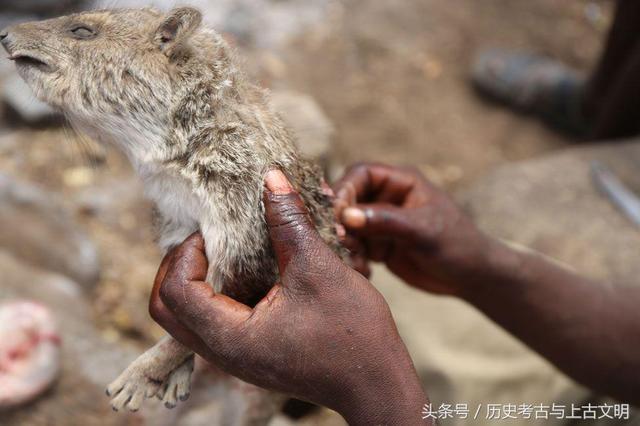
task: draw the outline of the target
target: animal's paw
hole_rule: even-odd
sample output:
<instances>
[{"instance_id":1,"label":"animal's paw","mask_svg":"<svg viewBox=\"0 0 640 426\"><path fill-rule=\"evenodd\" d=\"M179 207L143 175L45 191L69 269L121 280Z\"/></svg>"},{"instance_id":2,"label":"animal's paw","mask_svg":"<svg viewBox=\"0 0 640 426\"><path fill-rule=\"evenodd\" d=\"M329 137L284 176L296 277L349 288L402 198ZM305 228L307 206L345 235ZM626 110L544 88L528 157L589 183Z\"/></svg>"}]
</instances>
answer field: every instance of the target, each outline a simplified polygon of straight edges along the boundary
<instances>
[{"instance_id":1,"label":"animal's paw","mask_svg":"<svg viewBox=\"0 0 640 426\"><path fill-rule=\"evenodd\" d=\"M112 397L111 402L111 406L114 411L119 411L127 408L133 412L138 411L145 398L150 398L157 394L161 387L163 381L148 376L143 369L139 366L137 362L134 362L114 381L108 386L106 392L108 396Z\"/></svg>"},{"instance_id":2,"label":"animal's paw","mask_svg":"<svg viewBox=\"0 0 640 426\"><path fill-rule=\"evenodd\" d=\"M162 387L162 389L158 396L163 402L166 408L173 409L177 404L178 400L185 401L190 397L191 377L194 367L194 356L190 356L179 367L172 371Z\"/></svg>"}]
</instances>

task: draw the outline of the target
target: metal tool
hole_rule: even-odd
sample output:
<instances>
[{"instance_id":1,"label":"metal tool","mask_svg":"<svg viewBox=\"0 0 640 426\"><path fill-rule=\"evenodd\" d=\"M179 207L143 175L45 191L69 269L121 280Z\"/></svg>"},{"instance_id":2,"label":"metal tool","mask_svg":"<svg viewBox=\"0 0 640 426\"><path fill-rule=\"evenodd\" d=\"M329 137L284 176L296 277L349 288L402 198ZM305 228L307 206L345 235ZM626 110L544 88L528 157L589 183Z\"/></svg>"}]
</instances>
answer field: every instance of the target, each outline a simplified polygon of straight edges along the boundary
<instances>
[{"instance_id":1,"label":"metal tool","mask_svg":"<svg viewBox=\"0 0 640 426\"><path fill-rule=\"evenodd\" d=\"M619 210L640 229L640 198L633 192L607 167L603 164L594 160L591 164L591 174L596 186L603 194L607 196L614 205Z\"/></svg>"}]
</instances>

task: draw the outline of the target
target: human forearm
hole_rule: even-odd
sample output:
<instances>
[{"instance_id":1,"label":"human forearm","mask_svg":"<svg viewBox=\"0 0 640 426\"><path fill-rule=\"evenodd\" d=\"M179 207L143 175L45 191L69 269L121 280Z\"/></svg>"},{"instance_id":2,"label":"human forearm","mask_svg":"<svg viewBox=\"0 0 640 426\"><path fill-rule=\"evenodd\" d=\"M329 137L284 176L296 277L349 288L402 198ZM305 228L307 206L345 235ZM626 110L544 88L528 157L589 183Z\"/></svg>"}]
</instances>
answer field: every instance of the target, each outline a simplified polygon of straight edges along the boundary
<instances>
[{"instance_id":1,"label":"human forearm","mask_svg":"<svg viewBox=\"0 0 640 426\"><path fill-rule=\"evenodd\" d=\"M470 279L462 296L496 322L546 358L574 379L597 390L632 403L640 404L640 288L618 287L592 281L579 276L538 254L509 247L493 239L485 256L485 267L478 269Z\"/></svg>"}]
</instances>

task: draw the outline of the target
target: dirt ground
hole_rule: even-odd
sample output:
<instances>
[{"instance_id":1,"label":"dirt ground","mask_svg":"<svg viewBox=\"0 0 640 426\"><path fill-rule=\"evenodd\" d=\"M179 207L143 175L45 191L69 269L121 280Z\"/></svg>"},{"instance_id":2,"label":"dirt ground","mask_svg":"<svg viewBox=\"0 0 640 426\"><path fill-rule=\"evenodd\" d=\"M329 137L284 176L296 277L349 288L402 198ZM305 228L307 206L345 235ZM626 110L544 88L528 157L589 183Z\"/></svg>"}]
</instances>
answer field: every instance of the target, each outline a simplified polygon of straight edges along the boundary
<instances>
[{"instance_id":1,"label":"dirt ground","mask_svg":"<svg viewBox=\"0 0 640 426\"><path fill-rule=\"evenodd\" d=\"M505 0L398 0L393 2L354 0L345 3L344 9L336 7L328 24L308 33L287 49L282 58L286 71L277 84L289 84L316 97L337 127L335 158L344 163L366 160L417 164L447 186L470 182L475 177L504 162L531 157L570 143L532 120L522 119L478 99L470 89L468 82L468 70L475 53L485 47L514 48L548 54L586 71L596 59L608 27L612 1L575 1L559 2L552 0L519 1Z\"/></svg>"},{"instance_id":2,"label":"dirt ground","mask_svg":"<svg viewBox=\"0 0 640 426\"><path fill-rule=\"evenodd\" d=\"M267 87L295 89L313 95L336 126L335 148L331 155L337 168L352 162L370 160L416 165L449 190L469 184L477 177L506 162L528 158L567 146L572 142L547 130L535 121L512 114L478 99L468 85L468 69L475 52L484 47L493 46L525 49L552 55L586 72L595 61L610 22L612 2L576 0L563 2L555 0L400 0L392 1L351 0L330 3L326 21L313 24L302 34L274 51L259 51L247 47L243 49L249 65ZM0 139L0 170L63 194L65 201L99 247L103 273L91 297L95 315L106 338L122 339L142 345L162 334L147 315L146 300L160 257L153 242L149 204L140 201L140 187L125 160L115 152L92 146L88 149L66 130L21 130L10 140Z\"/></svg>"}]
</instances>

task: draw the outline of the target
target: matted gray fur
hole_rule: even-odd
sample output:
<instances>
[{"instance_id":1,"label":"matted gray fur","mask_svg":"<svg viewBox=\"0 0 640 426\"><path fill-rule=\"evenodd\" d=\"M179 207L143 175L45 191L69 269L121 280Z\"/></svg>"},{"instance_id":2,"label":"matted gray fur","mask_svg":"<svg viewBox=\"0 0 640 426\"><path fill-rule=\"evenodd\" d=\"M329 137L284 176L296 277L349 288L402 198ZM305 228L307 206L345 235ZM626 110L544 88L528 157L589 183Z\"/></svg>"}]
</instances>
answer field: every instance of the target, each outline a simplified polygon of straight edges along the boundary
<instances>
[{"instance_id":1,"label":"matted gray fur","mask_svg":"<svg viewBox=\"0 0 640 426\"><path fill-rule=\"evenodd\" d=\"M270 105L265 92L249 82L238 68L232 50L218 33L201 25L202 16L197 9L182 7L165 14L152 9L99 10L15 26L6 29L2 43L16 64L20 74L41 100L64 112L73 126L99 140L116 146L125 153L143 180L147 195L156 203L159 244L164 251L179 243L196 230L202 231L210 264L207 278L218 290L246 303L253 303L261 298L278 276L263 214L263 176L268 169L276 167L285 172L302 196L321 235L336 251L342 254L335 232L331 202L321 189L322 175L318 167L301 158L290 135ZM159 394L169 408L188 396L193 357L189 351L168 336L135 361L108 389L114 409L138 410L144 398Z\"/></svg>"}]
</instances>

